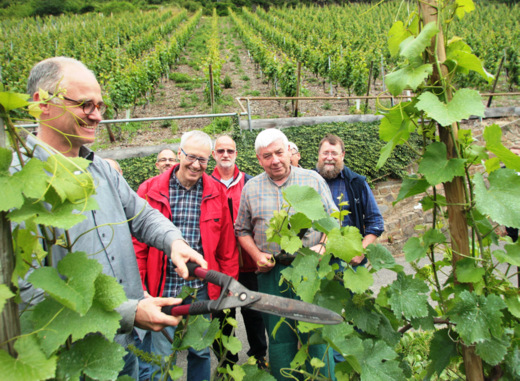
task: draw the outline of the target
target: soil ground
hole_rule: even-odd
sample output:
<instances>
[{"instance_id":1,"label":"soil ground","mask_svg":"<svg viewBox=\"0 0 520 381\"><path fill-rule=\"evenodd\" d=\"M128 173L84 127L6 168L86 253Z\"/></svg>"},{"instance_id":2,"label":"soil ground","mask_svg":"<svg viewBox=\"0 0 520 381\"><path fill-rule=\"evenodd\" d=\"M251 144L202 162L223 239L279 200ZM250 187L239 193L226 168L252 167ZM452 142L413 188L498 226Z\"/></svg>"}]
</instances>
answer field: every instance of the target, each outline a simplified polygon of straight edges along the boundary
<instances>
[{"instance_id":1,"label":"soil ground","mask_svg":"<svg viewBox=\"0 0 520 381\"><path fill-rule=\"evenodd\" d=\"M206 43L210 32L210 18L203 18L177 63L172 69L168 78L164 78L145 104L136 106L130 113L132 118L211 114L212 110L204 96L205 78L202 62L205 56ZM228 76L233 86L222 91L222 96L214 108L215 113L238 113L242 112L236 97L272 96L275 90L273 85L265 79L257 64L254 63L244 45L233 31L230 19L224 18L220 24L220 36L221 57L225 59L221 71L221 78ZM125 147L138 147L165 144L178 142L183 132L193 129L200 129L211 123L211 117L201 119L182 119L174 121L146 122L127 125L120 124L111 126L118 138L118 142L110 143L106 133L100 131L93 149L115 149ZM340 115L356 113L356 103L352 100L318 100L314 101L299 101L299 116ZM334 87L302 69L302 96L326 97L333 96L348 96L347 91L340 87ZM290 101L275 101L251 101L251 111L254 118L278 118L294 116L294 112ZM496 97L493 101L493 107L514 105L518 98ZM382 94L383 82L379 78L371 84L370 95ZM177 80L180 74L188 78L189 82L182 83ZM375 109L375 103L372 99L368 104L372 114ZM118 115L117 118L123 118L127 115Z\"/></svg>"}]
</instances>

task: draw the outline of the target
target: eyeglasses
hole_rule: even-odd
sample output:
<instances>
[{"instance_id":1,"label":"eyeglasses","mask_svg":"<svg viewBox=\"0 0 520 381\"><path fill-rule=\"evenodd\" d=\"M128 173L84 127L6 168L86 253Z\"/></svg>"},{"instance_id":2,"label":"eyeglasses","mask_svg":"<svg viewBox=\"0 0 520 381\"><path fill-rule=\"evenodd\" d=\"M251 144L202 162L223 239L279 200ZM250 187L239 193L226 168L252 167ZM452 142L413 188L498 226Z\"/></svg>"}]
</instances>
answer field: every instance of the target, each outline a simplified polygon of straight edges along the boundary
<instances>
[{"instance_id":1,"label":"eyeglasses","mask_svg":"<svg viewBox=\"0 0 520 381\"><path fill-rule=\"evenodd\" d=\"M215 150L217 154L221 155L225 153L226 151L228 155L233 155L236 151L232 149L218 149L216 150Z\"/></svg>"},{"instance_id":2,"label":"eyeglasses","mask_svg":"<svg viewBox=\"0 0 520 381\"><path fill-rule=\"evenodd\" d=\"M334 157L334 158L339 156L340 154L340 153L333 151L330 152L328 151L324 152L321 152L320 155L324 157L326 157L330 156Z\"/></svg>"},{"instance_id":3,"label":"eyeglasses","mask_svg":"<svg viewBox=\"0 0 520 381\"><path fill-rule=\"evenodd\" d=\"M202 157L198 157L194 155L190 154L186 154L186 153L181 147L181 152L186 156L186 160L191 163L193 163L198 160L201 166L202 165L206 165L210 159Z\"/></svg>"},{"instance_id":4,"label":"eyeglasses","mask_svg":"<svg viewBox=\"0 0 520 381\"><path fill-rule=\"evenodd\" d=\"M163 163L164 162L176 163L176 159L174 158L160 158L162 159L158 159L157 162Z\"/></svg>"},{"instance_id":5,"label":"eyeglasses","mask_svg":"<svg viewBox=\"0 0 520 381\"><path fill-rule=\"evenodd\" d=\"M95 103L91 100L75 100L71 98L61 95L62 98L70 102L76 103L79 107L80 106L85 114L88 115L92 114L95 110L96 108L102 115L106 110L107 106L102 101L98 104ZM52 95L54 94L50 93L48 94Z\"/></svg>"}]
</instances>

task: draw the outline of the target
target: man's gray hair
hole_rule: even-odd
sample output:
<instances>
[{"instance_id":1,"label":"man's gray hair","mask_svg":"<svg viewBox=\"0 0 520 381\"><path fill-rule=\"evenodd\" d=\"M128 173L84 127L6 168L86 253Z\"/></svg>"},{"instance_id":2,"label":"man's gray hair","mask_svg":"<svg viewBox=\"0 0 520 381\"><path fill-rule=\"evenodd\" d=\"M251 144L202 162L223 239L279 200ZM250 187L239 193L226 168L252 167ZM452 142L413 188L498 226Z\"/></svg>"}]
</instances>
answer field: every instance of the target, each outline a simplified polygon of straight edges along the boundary
<instances>
[{"instance_id":1,"label":"man's gray hair","mask_svg":"<svg viewBox=\"0 0 520 381\"><path fill-rule=\"evenodd\" d=\"M297 146L294 142L289 142L288 145L289 145L289 149L292 150L294 149L298 154L299 150Z\"/></svg>"},{"instance_id":2,"label":"man's gray hair","mask_svg":"<svg viewBox=\"0 0 520 381\"><path fill-rule=\"evenodd\" d=\"M205 145L210 147L210 150L213 150L213 144L210 136L207 134L199 130L193 130L188 132L187 132L182 135L180 144L180 148L183 148L188 140L192 141L201 145Z\"/></svg>"},{"instance_id":3,"label":"man's gray hair","mask_svg":"<svg viewBox=\"0 0 520 381\"><path fill-rule=\"evenodd\" d=\"M260 150L267 147L274 142L281 139L284 146L287 148L289 143L288 139L284 133L278 129L274 128L270 128L260 132L256 138L255 143L255 151L258 155Z\"/></svg>"},{"instance_id":4,"label":"man's gray hair","mask_svg":"<svg viewBox=\"0 0 520 381\"><path fill-rule=\"evenodd\" d=\"M63 78L63 68L67 65L77 65L82 67L91 72L94 76L96 75L81 62L73 58L60 56L46 59L36 64L30 72L27 84L27 92L31 97L40 89L50 92L55 92Z\"/></svg>"}]
</instances>

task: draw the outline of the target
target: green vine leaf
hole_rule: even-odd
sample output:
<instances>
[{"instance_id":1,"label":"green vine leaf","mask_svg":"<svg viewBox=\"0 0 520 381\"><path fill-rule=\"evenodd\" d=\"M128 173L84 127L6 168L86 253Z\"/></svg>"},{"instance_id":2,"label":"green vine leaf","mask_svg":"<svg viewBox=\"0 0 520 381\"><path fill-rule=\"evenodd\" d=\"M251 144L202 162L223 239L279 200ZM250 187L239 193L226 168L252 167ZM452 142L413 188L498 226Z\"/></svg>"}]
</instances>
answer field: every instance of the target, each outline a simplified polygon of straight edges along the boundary
<instances>
[{"instance_id":1,"label":"green vine leaf","mask_svg":"<svg viewBox=\"0 0 520 381\"><path fill-rule=\"evenodd\" d=\"M433 66L430 64L424 64L417 67L410 65L389 74L385 77L385 82L391 94L395 96L399 95L406 89L410 89L414 91L425 82L429 75L431 75L433 71Z\"/></svg>"},{"instance_id":2,"label":"green vine leaf","mask_svg":"<svg viewBox=\"0 0 520 381\"><path fill-rule=\"evenodd\" d=\"M47 267L38 268L29 276L28 280L37 288L41 288L55 299L68 308L79 313L82 317L88 311L91 306L95 292L95 280L102 271L102 266L98 261L88 258L86 254L81 252L67 254L58 264L58 269ZM66 281L61 278L60 274L68 279Z\"/></svg>"},{"instance_id":3,"label":"green vine leaf","mask_svg":"<svg viewBox=\"0 0 520 381\"><path fill-rule=\"evenodd\" d=\"M362 293L369 289L373 285L374 281L372 274L364 267L361 266L356 268L356 272L351 268L346 269L344 272L344 278L345 286L353 292L356 293Z\"/></svg>"},{"instance_id":4,"label":"green vine leaf","mask_svg":"<svg viewBox=\"0 0 520 381\"><path fill-rule=\"evenodd\" d=\"M111 342L120 326L121 315L115 311L107 311L95 301L92 306L84 316L81 316L77 313L65 307L53 299L47 299L35 306L34 312L31 317L34 327L38 332L41 347L47 355L54 353L64 343L70 335L73 341L79 340L92 332L98 332L105 336Z\"/></svg>"},{"instance_id":5,"label":"green vine leaf","mask_svg":"<svg viewBox=\"0 0 520 381\"><path fill-rule=\"evenodd\" d=\"M407 38L412 36L412 34L404 25L403 21L396 21L392 26L388 34L388 46L391 56L394 57L399 53L399 47L401 43Z\"/></svg>"},{"instance_id":6,"label":"green vine leaf","mask_svg":"<svg viewBox=\"0 0 520 381\"><path fill-rule=\"evenodd\" d=\"M283 192L284 198L293 209L297 212L303 213L305 215L311 220L316 220L329 217L325 210L321 201L321 197L314 188L307 186L292 185L286 188Z\"/></svg>"},{"instance_id":7,"label":"green vine leaf","mask_svg":"<svg viewBox=\"0 0 520 381\"><path fill-rule=\"evenodd\" d=\"M123 288L117 281L115 278L101 273L98 276L95 281L95 299L105 310L109 311L113 310L122 304L127 298Z\"/></svg>"},{"instance_id":8,"label":"green vine leaf","mask_svg":"<svg viewBox=\"0 0 520 381\"><path fill-rule=\"evenodd\" d=\"M428 358L431 362L428 367L428 376L432 376L435 373L440 376L442 372L450 363L452 358L458 357L458 354L456 344L454 340L450 335L449 329L441 329L434 332L430 346L430 351L428 355Z\"/></svg>"},{"instance_id":9,"label":"green vine leaf","mask_svg":"<svg viewBox=\"0 0 520 381\"><path fill-rule=\"evenodd\" d=\"M477 90L461 89L454 94L452 100L447 104L440 101L437 96L429 92L425 92L418 97L419 101L416 105L417 109L425 112L428 116L432 118L442 126L448 126L455 122L459 122L473 115L484 117L484 107L481 98Z\"/></svg>"},{"instance_id":10,"label":"green vine leaf","mask_svg":"<svg viewBox=\"0 0 520 381\"><path fill-rule=\"evenodd\" d=\"M492 294L488 296L476 294L465 290L460 293L453 308L448 314L452 322L456 324L454 328L459 334L462 340L467 344L482 342L491 339L492 336L499 337L503 334L502 319L503 314L500 310L506 307L505 303L499 296Z\"/></svg>"},{"instance_id":11,"label":"green vine leaf","mask_svg":"<svg viewBox=\"0 0 520 381\"><path fill-rule=\"evenodd\" d=\"M475 262L472 258L465 258L457 262L456 272L457 280L463 283L476 283L482 281L484 274L485 276L485 271L482 267L478 267Z\"/></svg>"},{"instance_id":12,"label":"green vine leaf","mask_svg":"<svg viewBox=\"0 0 520 381\"><path fill-rule=\"evenodd\" d=\"M406 261L410 263L423 258L427 255L428 248L423 245L421 241L418 237L410 237L406 243L403 247L404 252Z\"/></svg>"},{"instance_id":13,"label":"green vine leaf","mask_svg":"<svg viewBox=\"0 0 520 381\"><path fill-rule=\"evenodd\" d=\"M116 379L119 372L123 369L124 365L123 357L126 353L125 349L119 344L114 342L110 342L101 336L96 334L88 336L74 344L70 350L64 352L59 358L57 376L62 379L77 379L83 374L93 379L100 380L107 380Z\"/></svg>"},{"instance_id":14,"label":"green vine leaf","mask_svg":"<svg viewBox=\"0 0 520 381\"><path fill-rule=\"evenodd\" d=\"M319 254L312 252L314 254L304 255L297 255L291 266L281 271L281 275L291 284L297 294L303 301L311 303L313 301L314 297L320 286L320 280L318 276L317 268L319 263Z\"/></svg>"},{"instance_id":15,"label":"green vine leaf","mask_svg":"<svg viewBox=\"0 0 520 381\"><path fill-rule=\"evenodd\" d=\"M394 360L398 355L383 341L373 341L369 339L363 341L364 351L362 358L360 360L362 370L361 375L361 381L375 381L402 380L405 378L403 373L399 366L399 362Z\"/></svg>"},{"instance_id":16,"label":"green vine leaf","mask_svg":"<svg viewBox=\"0 0 520 381\"><path fill-rule=\"evenodd\" d=\"M211 345L215 339L216 336L219 331L219 323L218 319L213 319L211 322L201 315L190 317L189 328L182 340L179 350L184 350L191 347L197 351L199 351Z\"/></svg>"},{"instance_id":17,"label":"green vine leaf","mask_svg":"<svg viewBox=\"0 0 520 381\"><path fill-rule=\"evenodd\" d=\"M409 177L404 178L396 200L393 202L393 206L399 202L407 198L415 196L415 195L425 193L430 186L430 185L425 179L421 178L414 174Z\"/></svg>"},{"instance_id":18,"label":"green vine leaf","mask_svg":"<svg viewBox=\"0 0 520 381\"><path fill-rule=\"evenodd\" d=\"M436 22L431 22L424 26L424 27L417 37L415 38L411 36L404 40L400 45L400 55L410 60L414 59L421 56L425 49L431 45L431 40L439 31L435 23Z\"/></svg>"},{"instance_id":19,"label":"green vine leaf","mask_svg":"<svg viewBox=\"0 0 520 381\"><path fill-rule=\"evenodd\" d=\"M502 161L507 168L512 169L520 173L520 157L512 152L508 149L502 144L502 130L498 125L494 124L485 128L484 132L483 137L486 142L486 148L497 156L497 158L493 158L498 162ZM495 168L499 166L497 164Z\"/></svg>"},{"instance_id":20,"label":"green vine leaf","mask_svg":"<svg viewBox=\"0 0 520 381\"><path fill-rule=\"evenodd\" d=\"M505 252L502 250L497 250L493 251L493 254L497 260L501 263L508 263L516 266L520 266L520 246L518 241L512 244L507 244L504 246Z\"/></svg>"},{"instance_id":21,"label":"green vine leaf","mask_svg":"<svg viewBox=\"0 0 520 381\"><path fill-rule=\"evenodd\" d=\"M0 105L2 105L5 111L8 112L16 109L25 107L25 106L29 105L28 98L29 100L29 95L27 94L8 92L0 92Z\"/></svg>"},{"instance_id":22,"label":"green vine leaf","mask_svg":"<svg viewBox=\"0 0 520 381\"><path fill-rule=\"evenodd\" d=\"M42 199L48 189L50 178L45 171L45 164L40 160L36 158L33 158L28 161L21 171L14 173L13 177L21 184L23 193L26 197L38 200Z\"/></svg>"},{"instance_id":23,"label":"green vine leaf","mask_svg":"<svg viewBox=\"0 0 520 381\"><path fill-rule=\"evenodd\" d=\"M339 229L334 229L329 232L326 245L327 253L331 253L336 257L348 263L355 257L361 255L363 251L362 242L362 237L357 228L349 226Z\"/></svg>"},{"instance_id":24,"label":"green vine leaf","mask_svg":"<svg viewBox=\"0 0 520 381\"><path fill-rule=\"evenodd\" d=\"M222 335L221 338L222 338L222 342L224 346L227 350L233 354L237 354L242 348L242 344L240 340L237 337L233 336L228 336Z\"/></svg>"},{"instance_id":25,"label":"green vine leaf","mask_svg":"<svg viewBox=\"0 0 520 381\"><path fill-rule=\"evenodd\" d=\"M6 284L0 284L0 313L1 313L5 305L6 301L14 296L15 296L10 290L7 286Z\"/></svg>"},{"instance_id":26,"label":"green vine leaf","mask_svg":"<svg viewBox=\"0 0 520 381\"><path fill-rule=\"evenodd\" d=\"M10 149L2 147L0 147L0 175L8 174L11 165L13 152Z\"/></svg>"},{"instance_id":27,"label":"green vine leaf","mask_svg":"<svg viewBox=\"0 0 520 381\"><path fill-rule=\"evenodd\" d=\"M476 354L480 356L482 360L489 364L493 366L497 365L504 360L508 348L511 344L511 341L507 335L500 338L492 337L491 339L480 342L476 344Z\"/></svg>"},{"instance_id":28,"label":"green vine leaf","mask_svg":"<svg viewBox=\"0 0 520 381\"><path fill-rule=\"evenodd\" d=\"M397 318L401 318L403 316L408 319L415 318L424 317L428 315L428 296L425 294L430 290L423 280L415 279L410 275L406 275L403 273L397 273L397 279L389 288L391 295L389 299L389 303L392 307L394 314Z\"/></svg>"},{"instance_id":29,"label":"green vine leaf","mask_svg":"<svg viewBox=\"0 0 520 381\"><path fill-rule=\"evenodd\" d=\"M488 178L489 184L489 188L486 187L482 174L476 173L473 178L475 201L477 209L483 214L488 216L494 221L499 224L512 227L520 228L520 222L517 216L520 216L520 176L513 170L507 168L492 172Z\"/></svg>"},{"instance_id":30,"label":"green vine leaf","mask_svg":"<svg viewBox=\"0 0 520 381\"><path fill-rule=\"evenodd\" d=\"M474 71L481 75L481 77L489 83L493 82L494 76L486 71L478 57L471 53L471 49L468 45L458 38L454 38L449 43L446 50L446 55L447 57L445 63L451 71L457 71L466 74L470 71Z\"/></svg>"},{"instance_id":31,"label":"green vine leaf","mask_svg":"<svg viewBox=\"0 0 520 381\"><path fill-rule=\"evenodd\" d=\"M32 335L19 338L15 343L14 347L18 355L16 359L10 356L7 351L0 349L0 368L2 369L3 379L7 381L26 381L43 380L53 378L55 374L57 360L57 356L50 356L49 358L42 352L35 336Z\"/></svg>"},{"instance_id":32,"label":"green vine leaf","mask_svg":"<svg viewBox=\"0 0 520 381\"><path fill-rule=\"evenodd\" d=\"M396 272L400 272L403 270L403 266L397 264L393 256L388 249L380 244L376 245L372 244L366 247L366 254L367 258L372 266L374 270L378 271L382 269L388 269Z\"/></svg>"},{"instance_id":33,"label":"green vine leaf","mask_svg":"<svg viewBox=\"0 0 520 381\"><path fill-rule=\"evenodd\" d=\"M389 142L381 148L380 156L376 166L379 169L384 165L397 145L402 144L408 140L411 133L415 131L415 125L402 105L399 106L392 109L387 113L381 121L379 132L380 139Z\"/></svg>"},{"instance_id":34,"label":"green vine leaf","mask_svg":"<svg viewBox=\"0 0 520 381\"><path fill-rule=\"evenodd\" d=\"M513 295L506 295L504 299L505 302L507 306L509 312L514 316L518 318L520 318L520 296L516 294L511 294Z\"/></svg>"},{"instance_id":35,"label":"green vine leaf","mask_svg":"<svg viewBox=\"0 0 520 381\"><path fill-rule=\"evenodd\" d=\"M473 0L456 0L456 4L457 6L456 10L456 14L459 19L462 19L466 13L469 13L475 10L475 6Z\"/></svg>"},{"instance_id":36,"label":"green vine leaf","mask_svg":"<svg viewBox=\"0 0 520 381\"><path fill-rule=\"evenodd\" d=\"M343 323L332 325L327 325L322 328L322 337L330 344L332 348L339 352L358 373L362 371L360 363L357 359L362 357L363 349L363 341L358 337L353 335L354 329L352 325L347 322L341 322Z\"/></svg>"},{"instance_id":37,"label":"green vine leaf","mask_svg":"<svg viewBox=\"0 0 520 381\"><path fill-rule=\"evenodd\" d=\"M12 231L13 243L13 249L17 259L15 265L12 278L12 281L15 285L18 277L24 279L34 260L36 260L40 265L47 253L43 248L41 242L37 234L37 227L29 222L25 224L27 228L23 229L18 226Z\"/></svg>"},{"instance_id":38,"label":"green vine leaf","mask_svg":"<svg viewBox=\"0 0 520 381\"><path fill-rule=\"evenodd\" d=\"M419 165L419 172L424 175L430 185L434 186L444 182L449 182L456 176L463 176L465 173L464 164L466 159L447 159L447 152L445 144L440 142L434 142L428 146Z\"/></svg>"},{"instance_id":39,"label":"green vine leaf","mask_svg":"<svg viewBox=\"0 0 520 381\"><path fill-rule=\"evenodd\" d=\"M19 208L23 205L24 201L22 194L22 184L15 178L8 173L0 173L0 189L2 189L2 197L0 197L0 211L3 212L9 211L11 209L15 208Z\"/></svg>"}]
</instances>

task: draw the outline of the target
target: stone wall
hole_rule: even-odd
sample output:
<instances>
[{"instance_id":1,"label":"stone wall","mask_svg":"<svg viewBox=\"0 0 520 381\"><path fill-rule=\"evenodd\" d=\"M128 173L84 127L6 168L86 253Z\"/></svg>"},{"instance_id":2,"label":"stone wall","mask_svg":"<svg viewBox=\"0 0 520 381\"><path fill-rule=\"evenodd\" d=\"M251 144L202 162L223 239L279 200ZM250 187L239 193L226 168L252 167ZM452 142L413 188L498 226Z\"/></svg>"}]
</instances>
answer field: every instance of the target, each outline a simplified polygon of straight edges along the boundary
<instances>
[{"instance_id":1,"label":"stone wall","mask_svg":"<svg viewBox=\"0 0 520 381\"><path fill-rule=\"evenodd\" d=\"M385 223L385 232L377 241L389 249L393 255L398 255L403 254L402 248L408 239L416 234L415 229L417 225L427 224L432 222L432 216L431 211L424 213L419 202L423 197L423 195L418 195L404 200L398 203L394 207L393 203L397 198L401 185L401 181L395 180L390 180L377 183L373 189L373 192L384 219ZM499 122L502 130L502 143L509 148L513 146L520 147L520 121L511 119ZM478 143L484 144L482 136L485 126L497 122L492 120L479 121L477 118L464 124L463 128L471 128L474 136ZM472 173L477 171L481 172L485 172L483 165L472 168ZM441 184L437 188L439 193L443 194L443 188ZM410 169L408 173L414 173L414 169Z\"/></svg>"}]
</instances>

